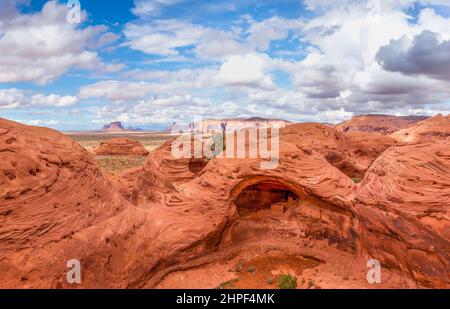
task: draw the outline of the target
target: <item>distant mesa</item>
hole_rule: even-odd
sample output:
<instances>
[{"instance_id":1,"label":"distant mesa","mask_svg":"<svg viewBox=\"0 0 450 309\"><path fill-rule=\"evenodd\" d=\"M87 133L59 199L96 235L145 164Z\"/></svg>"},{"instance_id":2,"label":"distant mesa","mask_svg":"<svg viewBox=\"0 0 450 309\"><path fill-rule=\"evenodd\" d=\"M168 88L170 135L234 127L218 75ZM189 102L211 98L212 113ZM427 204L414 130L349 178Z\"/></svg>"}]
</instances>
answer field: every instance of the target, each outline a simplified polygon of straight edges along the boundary
<instances>
[{"instance_id":1,"label":"distant mesa","mask_svg":"<svg viewBox=\"0 0 450 309\"><path fill-rule=\"evenodd\" d=\"M125 130L121 122L115 121L117 122L111 122L109 125L107 124L104 125L103 130Z\"/></svg>"},{"instance_id":2,"label":"distant mesa","mask_svg":"<svg viewBox=\"0 0 450 309\"><path fill-rule=\"evenodd\" d=\"M209 119L196 122L192 122L186 127L207 133L217 132L219 130L224 131L222 130L237 131L243 129L253 128L270 127L275 127L281 129L293 123L285 120L277 119L270 119L259 117L252 117L250 118L236 118L214 119ZM180 129L186 129L181 125L175 122L166 129L169 131Z\"/></svg>"},{"instance_id":3,"label":"distant mesa","mask_svg":"<svg viewBox=\"0 0 450 309\"><path fill-rule=\"evenodd\" d=\"M109 124L105 124L103 127L102 131L110 132L111 131L142 131L142 129L138 128L134 128L130 126L126 127L119 121L114 121Z\"/></svg>"}]
</instances>

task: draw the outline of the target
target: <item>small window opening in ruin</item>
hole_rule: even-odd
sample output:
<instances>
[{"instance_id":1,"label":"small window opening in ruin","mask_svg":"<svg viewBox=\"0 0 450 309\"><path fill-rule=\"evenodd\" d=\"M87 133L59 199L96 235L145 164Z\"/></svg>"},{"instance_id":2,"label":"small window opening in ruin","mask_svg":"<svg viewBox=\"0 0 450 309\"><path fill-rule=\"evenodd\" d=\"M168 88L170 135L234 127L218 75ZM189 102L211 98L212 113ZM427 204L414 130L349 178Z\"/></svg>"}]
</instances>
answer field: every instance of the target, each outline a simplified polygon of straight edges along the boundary
<instances>
[{"instance_id":1,"label":"small window opening in ruin","mask_svg":"<svg viewBox=\"0 0 450 309\"><path fill-rule=\"evenodd\" d=\"M299 200L298 196L289 189L289 188L282 184L274 182L263 182L249 186L242 190L235 200L235 204L240 215L245 215L257 212L261 210L270 210L275 213L281 214L288 208L297 205Z\"/></svg>"}]
</instances>

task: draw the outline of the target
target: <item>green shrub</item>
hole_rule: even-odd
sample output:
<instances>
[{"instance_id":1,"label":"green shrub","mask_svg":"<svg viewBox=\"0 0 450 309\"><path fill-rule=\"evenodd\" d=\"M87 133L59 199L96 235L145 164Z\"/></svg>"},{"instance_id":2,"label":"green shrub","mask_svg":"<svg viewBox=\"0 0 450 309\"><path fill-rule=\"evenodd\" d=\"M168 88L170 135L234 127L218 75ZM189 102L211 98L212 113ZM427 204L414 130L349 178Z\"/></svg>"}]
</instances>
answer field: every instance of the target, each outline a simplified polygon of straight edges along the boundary
<instances>
[{"instance_id":1,"label":"green shrub","mask_svg":"<svg viewBox=\"0 0 450 309\"><path fill-rule=\"evenodd\" d=\"M221 289L223 289L234 288L235 283L237 283L239 279L237 278L235 279L233 279L222 283L216 288Z\"/></svg>"},{"instance_id":2,"label":"green shrub","mask_svg":"<svg viewBox=\"0 0 450 309\"><path fill-rule=\"evenodd\" d=\"M296 289L297 287L297 279L296 277L289 274L285 275L281 275L279 278L279 282L278 287L281 289Z\"/></svg>"},{"instance_id":3,"label":"green shrub","mask_svg":"<svg viewBox=\"0 0 450 309\"><path fill-rule=\"evenodd\" d=\"M250 266L249 268L248 266L247 272L252 273L252 274L256 272L256 268L254 266Z\"/></svg>"},{"instance_id":4,"label":"green shrub","mask_svg":"<svg viewBox=\"0 0 450 309\"><path fill-rule=\"evenodd\" d=\"M361 182L361 179L359 178L353 178L353 180L352 178L353 182L357 184Z\"/></svg>"}]
</instances>

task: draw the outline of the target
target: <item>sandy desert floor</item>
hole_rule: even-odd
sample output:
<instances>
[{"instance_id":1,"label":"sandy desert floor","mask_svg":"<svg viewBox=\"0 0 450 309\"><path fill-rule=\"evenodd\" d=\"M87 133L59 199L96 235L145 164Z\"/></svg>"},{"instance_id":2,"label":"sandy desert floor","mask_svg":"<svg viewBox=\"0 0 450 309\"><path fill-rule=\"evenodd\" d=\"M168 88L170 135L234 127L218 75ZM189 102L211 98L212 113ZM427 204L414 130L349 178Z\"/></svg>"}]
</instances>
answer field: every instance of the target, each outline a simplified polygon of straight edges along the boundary
<instances>
[{"instance_id":1,"label":"sandy desert floor","mask_svg":"<svg viewBox=\"0 0 450 309\"><path fill-rule=\"evenodd\" d=\"M119 132L115 133L93 132L65 132L63 133L69 136L76 141L82 146L88 150L89 150L96 146L102 142L115 138L124 137L135 140L139 141L147 150L151 151L157 148L164 142L174 137L168 132Z\"/></svg>"},{"instance_id":2,"label":"sandy desert floor","mask_svg":"<svg viewBox=\"0 0 450 309\"><path fill-rule=\"evenodd\" d=\"M69 136L87 150L90 151L101 143L114 138L126 138L138 141L149 151L153 151L174 136L169 133L161 132L126 132L114 133L92 132L65 132L65 134ZM96 160L99 164L103 172L107 174L118 174L128 169L132 168L141 167L145 162L145 157L139 156L133 156L125 155L121 156L109 155L95 155Z\"/></svg>"}]
</instances>

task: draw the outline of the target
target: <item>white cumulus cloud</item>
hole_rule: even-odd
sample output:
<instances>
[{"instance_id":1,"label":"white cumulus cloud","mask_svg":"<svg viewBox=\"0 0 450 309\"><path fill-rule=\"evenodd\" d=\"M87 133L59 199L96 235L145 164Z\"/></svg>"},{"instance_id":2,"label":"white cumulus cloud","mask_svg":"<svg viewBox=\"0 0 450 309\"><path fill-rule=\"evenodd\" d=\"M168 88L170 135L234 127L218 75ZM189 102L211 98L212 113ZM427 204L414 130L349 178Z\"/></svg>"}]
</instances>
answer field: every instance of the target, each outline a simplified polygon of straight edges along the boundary
<instances>
[{"instance_id":1,"label":"white cumulus cloud","mask_svg":"<svg viewBox=\"0 0 450 309\"><path fill-rule=\"evenodd\" d=\"M144 98L151 93L152 89L151 85L147 83L143 82L130 82L114 80L109 80L105 81L101 81L94 84L81 87L79 94L79 97L84 99L89 98L105 98L113 101L132 100L136 100Z\"/></svg>"},{"instance_id":2,"label":"white cumulus cloud","mask_svg":"<svg viewBox=\"0 0 450 309\"><path fill-rule=\"evenodd\" d=\"M69 9L55 1L49 1L43 7L41 12L30 14L22 14L18 12L0 23L0 83L8 83L29 81L39 84L47 84L54 81L72 68L93 70L97 69L101 70L106 67L99 57L96 51L90 49L90 45L95 45L96 40L107 32L106 26L89 26L82 29L73 23L68 23L66 17Z\"/></svg>"},{"instance_id":3,"label":"white cumulus cloud","mask_svg":"<svg viewBox=\"0 0 450 309\"><path fill-rule=\"evenodd\" d=\"M63 96L56 94L45 95L40 93L34 94L30 96L27 92L21 89L13 88L8 89L0 89L0 108L7 109L16 109L20 108L33 106L34 107L53 107L60 108L65 107L72 106L78 103L79 101L78 97L74 96Z\"/></svg>"},{"instance_id":4,"label":"white cumulus cloud","mask_svg":"<svg viewBox=\"0 0 450 309\"><path fill-rule=\"evenodd\" d=\"M222 65L220 70L216 77L217 80L225 85L251 87L256 87L264 89L272 89L275 87L270 75L266 74L269 64L265 57L254 54L248 54L243 56L239 55L232 56Z\"/></svg>"}]
</instances>

